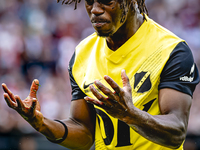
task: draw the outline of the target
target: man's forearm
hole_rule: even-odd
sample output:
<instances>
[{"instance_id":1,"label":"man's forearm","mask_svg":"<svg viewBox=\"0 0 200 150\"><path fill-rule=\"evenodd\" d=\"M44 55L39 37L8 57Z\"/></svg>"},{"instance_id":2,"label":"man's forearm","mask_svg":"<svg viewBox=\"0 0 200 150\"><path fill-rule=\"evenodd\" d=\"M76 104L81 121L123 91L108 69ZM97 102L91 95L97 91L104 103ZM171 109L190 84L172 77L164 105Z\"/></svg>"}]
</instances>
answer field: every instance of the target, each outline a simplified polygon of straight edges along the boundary
<instances>
[{"instance_id":1,"label":"man's forearm","mask_svg":"<svg viewBox=\"0 0 200 150\"><path fill-rule=\"evenodd\" d=\"M60 143L56 143L58 144L71 149L88 149L92 146L93 142L93 137L89 130L83 125L76 122L70 119L63 121L62 122L66 124L67 129L68 129L66 138ZM42 125L38 128L36 129L35 126L34 127L32 122L32 125L33 127L39 132L43 134L48 139L52 142L52 141L56 141L55 142L63 137L66 131L65 127L59 122L51 120L47 118L44 118L43 121Z\"/></svg>"},{"instance_id":2,"label":"man's forearm","mask_svg":"<svg viewBox=\"0 0 200 150\"><path fill-rule=\"evenodd\" d=\"M157 144L172 148L178 148L182 143L185 137L186 129L186 128L182 122L174 115L173 114L165 115L159 115L153 116L148 113L144 111L138 110L140 109L135 108L133 112L134 112L134 117L130 118L129 117L124 120L123 121L127 123L130 127L145 138Z\"/></svg>"}]
</instances>

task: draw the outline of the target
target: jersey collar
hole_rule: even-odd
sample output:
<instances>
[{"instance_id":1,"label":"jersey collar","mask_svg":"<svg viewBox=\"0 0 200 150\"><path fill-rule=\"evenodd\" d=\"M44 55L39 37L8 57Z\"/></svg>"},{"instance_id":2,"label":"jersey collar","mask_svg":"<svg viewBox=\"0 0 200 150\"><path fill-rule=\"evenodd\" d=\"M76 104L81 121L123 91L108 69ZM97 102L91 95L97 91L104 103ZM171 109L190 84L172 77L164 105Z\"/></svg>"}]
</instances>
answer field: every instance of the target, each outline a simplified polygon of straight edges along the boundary
<instances>
[{"instance_id":1,"label":"jersey collar","mask_svg":"<svg viewBox=\"0 0 200 150\"><path fill-rule=\"evenodd\" d=\"M118 49L115 51L113 51L107 46L106 39L104 38L101 39L104 40L104 51L106 58L114 63L118 63L124 59L130 52L137 49L140 45L141 44L145 44L144 38L147 33L150 32L149 27L149 22L150 22L148 17L146 15L147 22L146 19L134 35Z\"/></svg>"}]
</instances>

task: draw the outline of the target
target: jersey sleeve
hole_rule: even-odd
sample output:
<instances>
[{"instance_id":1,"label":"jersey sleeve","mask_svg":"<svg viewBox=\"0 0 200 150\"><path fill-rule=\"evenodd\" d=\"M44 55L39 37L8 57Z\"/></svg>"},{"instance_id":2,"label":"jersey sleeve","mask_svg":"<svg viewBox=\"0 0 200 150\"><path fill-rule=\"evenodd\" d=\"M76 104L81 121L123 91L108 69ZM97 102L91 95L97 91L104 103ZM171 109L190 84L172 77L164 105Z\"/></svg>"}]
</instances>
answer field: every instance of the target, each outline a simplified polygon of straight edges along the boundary
<instances>
[{"instance_id":1,"label":"jersey sleeve","mask_svg":"<svg viewBox=\"0 0 200 150\"><path fill-rule=\"evenodd\" d=\"M162 71L161 76L160 83L158 87L159 90L165 88L171 88L190 95L191 96L192 96L196 86L199 82L200 81L199 76L198 70L195 63L194 62L193 56L191 51L187 44L184 42L180 42L175 48L170 55L170 57Z\"/></svg>"},{"instance_id":2,"label":"jersey sleeve","mask_svg":"<svg viewBox=\"0 0 200 150\"><path fill-rule=\"evenodd\" d=\"M75 58L75 53L74 53L69 63L68 71L69 73L70 80L72 91L72 101L74 100L83 99L86 95L87 94L83 93L81 89L80 89L73 76L72 71Z\"/></svg>"}]
</instances>

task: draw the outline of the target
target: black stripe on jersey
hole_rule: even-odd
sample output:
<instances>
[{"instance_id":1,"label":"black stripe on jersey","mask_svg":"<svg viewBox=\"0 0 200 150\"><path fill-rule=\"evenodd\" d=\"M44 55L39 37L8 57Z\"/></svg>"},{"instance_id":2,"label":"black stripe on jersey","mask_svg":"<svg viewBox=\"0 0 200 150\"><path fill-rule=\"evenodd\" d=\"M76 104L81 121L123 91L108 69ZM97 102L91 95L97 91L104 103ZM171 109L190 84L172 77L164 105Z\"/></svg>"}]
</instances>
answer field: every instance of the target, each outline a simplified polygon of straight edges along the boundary
<instances>
[{"instance_id":1,"label":"black stripe on jersey","mask_svg":"<svg viewBox=\"0 0 200 150\"><path fill-rule=\"evenodd\" d=\"M75 51L69 63L69 65L68 70L71 84L72 92L72 100L84 99L83 98L87 95L83 92L82 91L77 84L72 74L72 69L74 64L75 58Z\"/></svg>"},{"instance_id":2,"label":"black stripe on jersey","mask_svg":"<svg viewBox=\"0 0 200 150\"><path fill-rule=\"evenodd\" d=\"M199 76L198 70L194 62L193 56L191 51L187 44L184 42L180 42L171 53L169 59L165 65L165 67L164 67L160 77L161 77L160 82L158 89L169 88L171 88L190 95L191 96L192 96L195 89L196 85L200 81Z\"/></svg>"}]
</instances>

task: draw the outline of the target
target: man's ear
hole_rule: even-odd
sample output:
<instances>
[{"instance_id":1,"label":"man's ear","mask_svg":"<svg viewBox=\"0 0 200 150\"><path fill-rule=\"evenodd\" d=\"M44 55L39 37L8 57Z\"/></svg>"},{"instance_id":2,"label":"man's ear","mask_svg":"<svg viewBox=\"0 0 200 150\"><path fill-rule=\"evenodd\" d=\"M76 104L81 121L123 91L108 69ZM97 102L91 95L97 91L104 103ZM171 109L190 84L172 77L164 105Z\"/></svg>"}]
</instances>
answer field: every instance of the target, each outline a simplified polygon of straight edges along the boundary
<instances>
[{"instance_id":1,"label":"man's ear","mask_svg":"<svg viewBox=\"0 0 200 150\"><path fill-rule=\"evenodd\" d=\"M130 7L133 12L136 12L138 8L137 0L131 0L131 7Z\"/></svg>"},{"instance_id":2,"label":"man's ear","mask_svg":"<svg viewBox=\"0 0 200 150\"><path fill-rule=\"evenodd\" d=\"M137 0L131 0L131 3L135 5L136 3L137 5Z\"/></svg>"}]
</instances>

